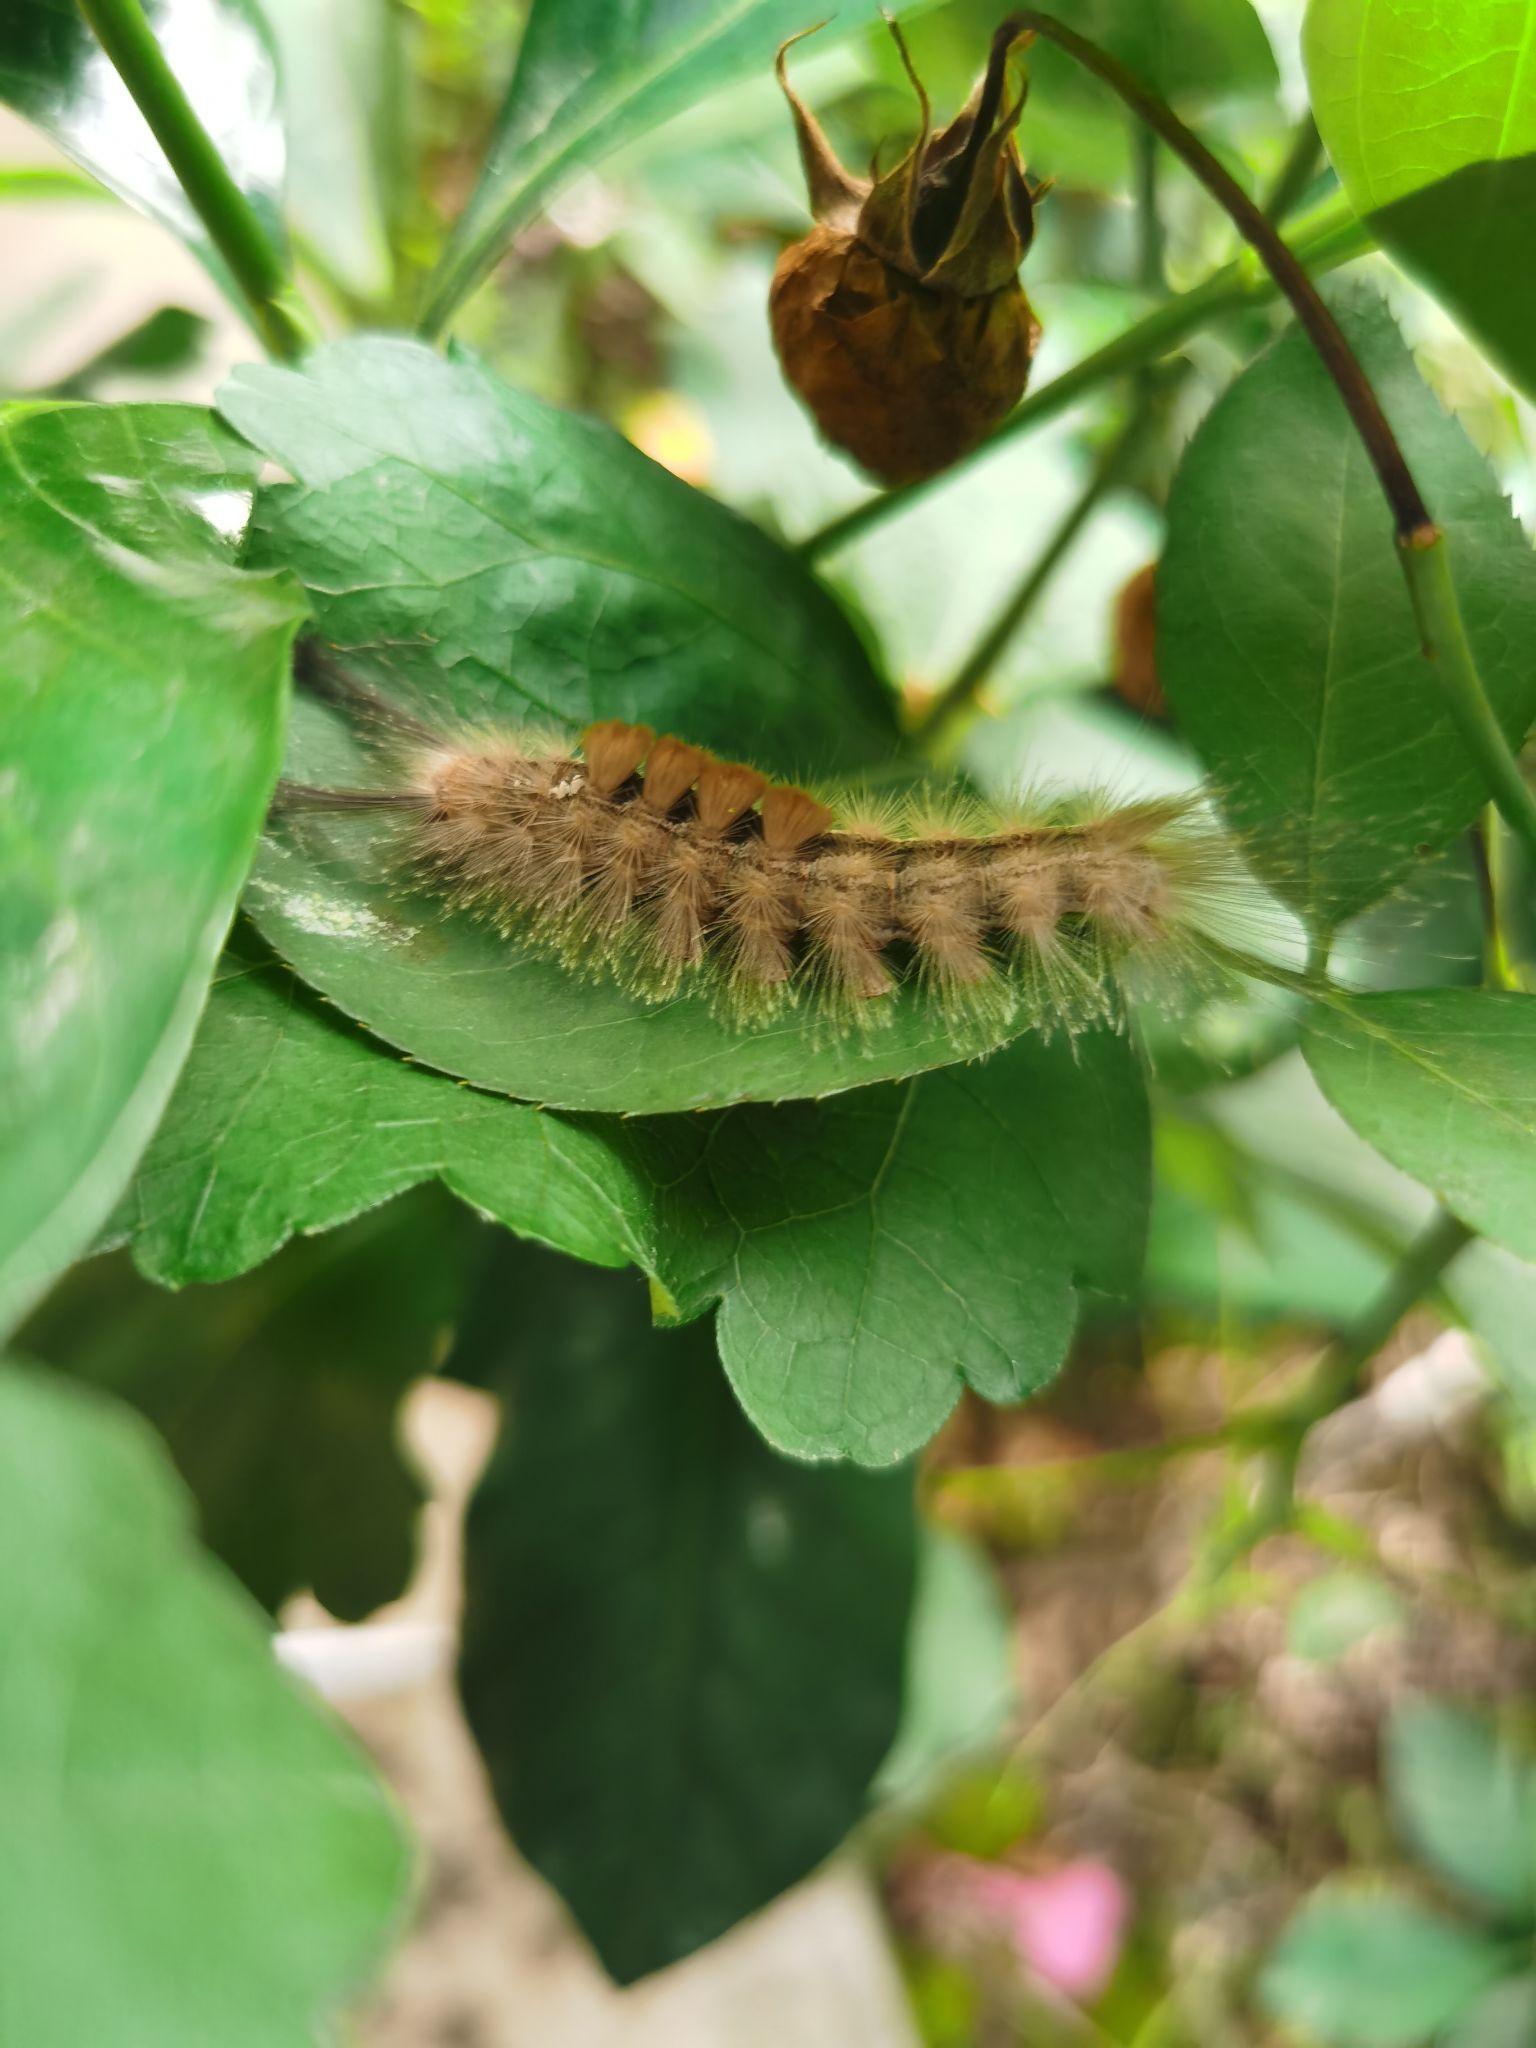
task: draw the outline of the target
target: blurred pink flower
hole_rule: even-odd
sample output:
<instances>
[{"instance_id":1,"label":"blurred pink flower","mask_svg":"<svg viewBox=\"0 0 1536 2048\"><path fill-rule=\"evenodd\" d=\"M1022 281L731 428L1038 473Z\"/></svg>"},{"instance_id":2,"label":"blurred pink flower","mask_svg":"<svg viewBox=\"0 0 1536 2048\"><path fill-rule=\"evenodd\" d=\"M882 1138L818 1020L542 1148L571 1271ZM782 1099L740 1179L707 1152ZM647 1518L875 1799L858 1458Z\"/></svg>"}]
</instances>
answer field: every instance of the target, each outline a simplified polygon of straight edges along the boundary
<instances>
[{"instance_id":1,"label":"blurred pink flower","mask_svg":"<svg viewBox=\"0 0 1536 2048\"><path fill-rule=\"evenodd\" d=\"M1079 2003L1091 2002L1108 1982L1118 1959L1131 1904L1125 1887L1113 1869L1098 1861L1080 1860L1046 1873L1024 1874L1001 1866L966 1863L965 1888L973 1902L1002 1923L1017 1953L1039 1979Z\"/></svg>"}]
</instances>

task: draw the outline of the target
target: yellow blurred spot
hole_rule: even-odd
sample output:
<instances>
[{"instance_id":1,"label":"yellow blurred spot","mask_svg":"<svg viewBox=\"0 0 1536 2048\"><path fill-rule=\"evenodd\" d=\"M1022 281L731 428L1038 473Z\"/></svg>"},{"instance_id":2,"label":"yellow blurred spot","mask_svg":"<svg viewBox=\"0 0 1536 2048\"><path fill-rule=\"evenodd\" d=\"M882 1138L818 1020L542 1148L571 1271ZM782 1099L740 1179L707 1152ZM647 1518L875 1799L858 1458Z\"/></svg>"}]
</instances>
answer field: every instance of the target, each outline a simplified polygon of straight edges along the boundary
<instances>
[{"instance_id":1,"label":"yellow blurred spot","mask_svg":"<svg viewBox=\"0 0 1536 2048\"><path fill-rule=\"evenodd\" d=\"M655 391L635 400L626 410L621 421L622 430L635 446L686 482L701 487L708 484L713 469L714 443L704 416L692 403L673 392Z\"/></svg>"}]
</instances>

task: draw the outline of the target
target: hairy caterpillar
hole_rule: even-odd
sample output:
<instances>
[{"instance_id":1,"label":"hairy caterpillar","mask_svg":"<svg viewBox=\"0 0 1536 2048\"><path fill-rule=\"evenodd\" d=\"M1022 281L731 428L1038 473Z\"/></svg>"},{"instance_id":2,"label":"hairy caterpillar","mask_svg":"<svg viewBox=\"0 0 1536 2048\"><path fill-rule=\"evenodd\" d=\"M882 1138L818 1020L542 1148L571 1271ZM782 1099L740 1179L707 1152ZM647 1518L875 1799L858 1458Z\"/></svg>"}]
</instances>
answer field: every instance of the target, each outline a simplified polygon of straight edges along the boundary
<instances>
[{"instance_id":1,"label":"hairy caterpillar","mask_svg":"<svg viewBox=\"0 0 1536 2048\"><path fill-rule=\"evenodd\" d=\"M406 815L409 860L452 902L553 954L573 971L607 974L650 1003L700 991L731 1026L748 1030L805 1001L836 1030L879 1028L901 983L912 978L945 1015L1070 1030L1113 1015L1119 973L1132 962L1192 964L1209 955L1220 912L1244 899L1230 847L1194 800L1179 797L1118 805L1077 798L1004 812L969 798L843 796L789 785L646 726L608 719L588 727L579 743L501 730L448 739L385 709L403 786L386 791L333 791L282 784L285 808L391 808Z\"/></svg>"}]
</instances>

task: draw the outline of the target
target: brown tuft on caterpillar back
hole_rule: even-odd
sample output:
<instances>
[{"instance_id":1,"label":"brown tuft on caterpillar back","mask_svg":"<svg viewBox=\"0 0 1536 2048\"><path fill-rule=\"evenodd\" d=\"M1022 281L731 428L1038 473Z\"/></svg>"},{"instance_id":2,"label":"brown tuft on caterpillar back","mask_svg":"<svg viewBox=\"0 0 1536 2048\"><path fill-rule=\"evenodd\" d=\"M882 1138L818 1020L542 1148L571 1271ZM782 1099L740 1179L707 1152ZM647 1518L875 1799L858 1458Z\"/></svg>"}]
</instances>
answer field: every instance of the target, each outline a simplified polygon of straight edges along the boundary
<instances>
[{"instance_id":1,"label":"brown tuft on caterpillar back","mask_svg":"<svg viewBox=\"0 0 1536 2048\"><path fill-rule=\"evenodd\" d=\"M833 824L834 815L830 809L800 789L785 785L772 785L763 795L761 807L764 840L772 852L790 853L827 832Z\"/></svg>"},{"instance_id":2,"label":"brown tuft on caterpillar back","mask_svg":"<svg viewBox=\"0 0 1536 2048\"><path fill-rule=\"evenodd\" d=\"M700 773L695 793L696 813L702 829L711 834L723 834L747 812L769 786L767 778L755 770L742 764L711 761Z\"/></svg>"},{"instance_id":3,"label":"brown tuft on caterpillar back","mask_svg":"<svg viewBox=\"0 0 1536 2048\"><path fill-rule=\"evenodd\" d=\"M581 745L586 764L588 781L599 794L608 795L623 785L638 769L654 739L652 727L611 720L590 724L582 734Z\"/></svg>"},{"instance_id":4,"label":"brown tuft on caterpillar back","mask_svg":"<svg viewBox=\"0 0 1536 2048\"><path fill-rule=\"evenodd\" d=\"M642 800L649 809L658 813L669 812L686 794L713 758L704 751L673 736L664 736L654 743L647 759L642 789Z\"/></svg>"},{"instance_id":5,"label":"brown tuft on caterpillar back","mask_svg":"<svg viewBox=\"0 0 1536 2048\"><path fill-rule=\"evenodd\" d=\"M1073 1030L1113 1014L1117 963L1135 957L1186 963L1201 950L1191 905L1219 907L1235 868L1218 834L1196 822L1189 799L1042 807L1029 816L990 813L972 797L938 805L925 793L892 802L838 805L647 727L607 720L587 729L584 762L559 742L493 734L444 742L413 764L416 857L453 898L574 968L603 970L647 1002L701 989L731 1023L755 1026L800 1000L819 1004L836 1029L878 1026L908 984L955 1020L971 1012L992 1022L1022 1012L1036 1028Z\"/></svg>"}]
</instances>

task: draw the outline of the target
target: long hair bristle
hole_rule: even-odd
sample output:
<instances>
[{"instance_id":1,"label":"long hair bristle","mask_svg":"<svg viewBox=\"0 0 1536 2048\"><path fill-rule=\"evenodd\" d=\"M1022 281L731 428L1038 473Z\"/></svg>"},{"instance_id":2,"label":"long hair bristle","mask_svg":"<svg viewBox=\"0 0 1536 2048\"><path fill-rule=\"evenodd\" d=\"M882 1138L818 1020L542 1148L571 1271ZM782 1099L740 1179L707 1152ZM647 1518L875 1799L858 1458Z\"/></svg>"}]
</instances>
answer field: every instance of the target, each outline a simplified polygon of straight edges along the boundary
<instances>
[{"instance_id":1,"label":"long hair bristle","mask_svg":"<svg viewBox=\"0 0 1536 2048\"><path fill-rule=\"evenodd\" d=\"M945 1016L1071 1032L1119 1016L1121 976L1200 967L1203 931L1256 893L1198 798L1115 804L1096 797L1021 801L1004 812L961 792L949 803L930 792L843 798L779 783L673 736L613 719L589 727L578 746L557 737L495 731L444 737L410 725L395 750L406 789L330 792L292 783L279 789L282 807L398 810L411 863L459 906L562 960L572 971L610 976L648 1002L700 990L731 1025L751 1029L804 1001L835 1030L879 1028L908 983Z\"/></svg>"}]
</instances>

